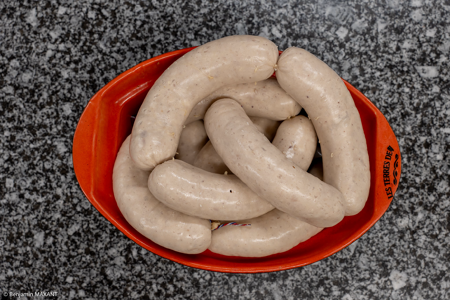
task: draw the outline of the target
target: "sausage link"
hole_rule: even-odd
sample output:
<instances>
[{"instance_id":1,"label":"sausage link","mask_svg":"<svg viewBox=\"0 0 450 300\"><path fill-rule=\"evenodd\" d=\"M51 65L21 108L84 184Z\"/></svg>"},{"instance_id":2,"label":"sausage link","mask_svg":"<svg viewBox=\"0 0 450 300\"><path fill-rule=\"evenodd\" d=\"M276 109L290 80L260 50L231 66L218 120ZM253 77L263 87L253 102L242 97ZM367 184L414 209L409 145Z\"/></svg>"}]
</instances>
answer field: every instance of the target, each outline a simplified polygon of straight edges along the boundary
<instances>
[{"instance_id":1,"label":"sausage link","mask_svg":"<svg viewBox=\"0 0 450 300\"><path fill-rule=\"evenodd\" d=\"M209 248L212 252L230 256L257 257L266 256L286 251L292 248L321 231L323 229L311 225L276 209L262 216L252 219L240 221L239 223L251 224L247 227L229 226L213 231L211 244ZM280 150L287 149L293 149L293 153L288 151L284 154L291 160L295 159L295 164L304 170L306 170L311 162L317 142L315 132L308 118L301 117L296 118L284 121L280 126L273 142ZM302 143L307 145L300 146Z\"/></svg>"},{"instance_id":2,"label":"sausage link","mask_svg":"<svg viewBox=\"0 0 450 300\"><path fill-rule=\"evenodd\" d=\"M176 151L183 125L195 105L204 98L216 90L224 86L242 83L252 83L269 78L273 73L278 57L277 46L265 38L253 36L229 36L203 45L189 52L172 64L158 79L147 95L137 115L133 128L130 149L131 157L138 167L144 170L152 170L156 165L174 157Z\"/></svg>"},{"instance_id":3,"label":"sausage link","mask_svg":"<svg viewBox=\"0 0 450 300\"><path fill-rule=\"evenodd\" d=\"M230 256L253 257L261 257L283 252L287 251L321 231L323 229L309 224L277 209L275 209L262 216L247 220L243 220L238 223L251 225L246 227L234 226L226 226L212 232L212 241L209 250L215 253Z\"/></svg>"},{"instance_id":4,"label":"sausage link","mask_svg":"<svg viewBox=\"0 0 450 300\"><path fill-rule=\"evenodd\" d=\"M231 172L225 164L222 159L217 153L209 140L204 147L200 151L198 155L197 155L193 164L195 166L206 171L214 173L223 174L226 172L231 175ZM261 132L271 141L274 137L280 124L278 121L271 120L264 118L254 117L250 117L250 119L257 128Z\"/></svg>"},{"instance_id":5,"label":"sausage link","mask_svg":"<svg viewBox=\"0 0 450 300\"><path fill-rule=\"evenodd\" d=\"M217 153L210 141L208 141L205 145L200 151L195 160L193 164L195 167L199 168L208 172L219 174L224 174L225 172L228 174L233 174L225 164L222 159Z\"/></svg>"},{"instance_id":6,"label":"sausage link","mask_svg":"<svg viewBox=\"0 0 450 300\"><path fill-rule=\"evenodd\" d=\"M246 83L228 86L222 88L215 91L207 97L200 101L192 110L186 122L188 124L196 120L203 119L208 108L217 100L223 98L230 98L235 100L241 104L248 116L259 117L272 120L284 120L298 114L301 109L300 105L287 94L280 86L275 78L270 78L265 80L254 83Z\"/></svg>"},{"instance_id":7,"label":"sausage link","mask_svg":"<svg viewBox=\"0 0 450 300\"><path fill-rule=\"evenodd\" d=\"M307 170L315 154L317 143L317 137L312 123L306 116L297 116L295 117L284 121L279 127L272 143L277 148L289 159L303 170Z\"/></svg>"},{"instance_id":8,"label":"sausage link","mask_svg":"<svg viewBox=\"0 0 450 300\"><path fill-rule=\"evenodd\" d=\"M205 251L208 247L211 241L211 226L209 221L195 217L189 216L169 208L157 200L148 190L147 183L149 172L137 168L130 157L129 152L130 136L122 144L116 159L113 171L113 192L118 206L123 215L130 225L140 233L154 242L166 248L183 253L190 254L196 254Z\"/></svg>"},{"instance_id":9,"label":"sausage link","mask_svg":"<svg viewBox=\"0 0 450 300\"><path fill-rule=\"evenodd\" d=\"M259 132L263 133L266 138L267 138L271 143L274 138L281 123L282 122L272 120L270 119L260 117L256 117L250 116L249 118L259 131Z\"/></svg>"},{"instance_id":10,"label":"sausage link","mask_svg":"<svg viewBox=\"0 0 450 300\"><path fill-rule=\"evenodd\" d=\"M252 190L258 195L272 204L278 209L317 227L330 227L341 221L344 216L343 197L339 191L297 167L263 136L250 121L242 108L237 102L230 99L221 99L214 103L207 112L205 118L205 127L208 135L215 149L233 173L237 176Z\"/></svg>"},{"instance_id":11,"label":"sausage link","mask_svg":"<svg viewBox=\"0 0 450 300\"><path fill-rule=\"evenodd\" d=\"M370 166L366 141L359 113L349 92L340 77L329 67L315 56L303 49L292 47L283 52L278 62L277 78L280 84L305 110L313 123L320 141L324 170L324 181L339 190L343 195L346 215L354 215L361 211L365 204L368 197L370 186Z\"/></svg>"},{"instance_id":12,"label":"sausage link","mask_svg":"<svg viewBox=\"0 0 450 300\"><path fill-rule=\"evenodd\" d=\"M157 166L150 175L148 182L148 186L151 192L156 198L169 207L189 215L215 220L239 220L256 217L266 213L274 208L271 204L258 196L252 191L234 175L225 175L215 174L205 171L179 160L169 160Z\"/></svg>"},{"instance_id":13,"label":"sausage link","mask_svg":"<svg viewBox=\"0 0 450 300\"><path fill-rule=\"evenodd\" d=\"M208 139L203 123L203 121L199 120L186 125L181 134L180 139L177 151L179 153L174 157L186 162L192 165L196 157L200 151L204 146Z\"/></svg>"}]
</instances>

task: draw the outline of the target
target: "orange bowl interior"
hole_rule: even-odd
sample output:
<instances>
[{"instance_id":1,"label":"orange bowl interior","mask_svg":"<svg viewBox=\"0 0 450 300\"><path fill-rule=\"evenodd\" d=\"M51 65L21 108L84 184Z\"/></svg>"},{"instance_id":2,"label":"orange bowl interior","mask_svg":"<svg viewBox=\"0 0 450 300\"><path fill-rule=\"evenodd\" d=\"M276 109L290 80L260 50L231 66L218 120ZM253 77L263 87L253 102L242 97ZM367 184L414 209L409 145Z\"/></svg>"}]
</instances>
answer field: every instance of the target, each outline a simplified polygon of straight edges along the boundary
<instances>
[{"instance_id":1,"label":"orange bowl interior","mask_svg":"<svg viewBox=\"0 0 450 300\"><path fill-rule=\"evenodd\" d=\"M132 128L131 116L136 114L148 91L165 69L181 56L194 48L189 48L168 53L148 60L123 73L105 86L90 100L78 123L73 142L73 157L74 169L81 188L94 207L116 227L139 245L156 254L171 260L191 267L220 272L247 273L268 272L289 269L311 264L335 253L349 245L367 231L386 211L398 186L401 170L401 160L398 143L394 134L384 116L364 95L348 83L344 81L354 100L361 117L368 148L371 167L371 184L370 195L364 208L358 215L347 217L335 226L324 230L315 236L286 252L261 258L247 258L223 256L208 251L195 255L182 254L157 245L139 233L127 223L117 206L112 190L112 172L117 152Z\"/></svg>"}]
</instances>

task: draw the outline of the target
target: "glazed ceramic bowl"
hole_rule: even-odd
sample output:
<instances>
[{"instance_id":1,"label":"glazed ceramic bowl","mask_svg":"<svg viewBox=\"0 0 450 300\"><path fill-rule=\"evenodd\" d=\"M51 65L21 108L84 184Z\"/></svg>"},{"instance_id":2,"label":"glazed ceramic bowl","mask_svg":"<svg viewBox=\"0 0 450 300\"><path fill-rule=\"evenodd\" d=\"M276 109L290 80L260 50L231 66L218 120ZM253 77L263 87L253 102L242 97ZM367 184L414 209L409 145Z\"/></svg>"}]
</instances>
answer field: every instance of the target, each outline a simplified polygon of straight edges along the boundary
<instances>
[{"instance_id":1,"label":"glazed ceramic bowl","mask_svg":"<svg viewBox=\"0 0 450 300\"><path fill-rule=\"evenodd\" d=\"M401 158L396 137L382 113L360 92L348 83L344 81L353 98L361 117L368 148L371 168L371 186L369 198L363 210L357 215L345 218L336 226L325 229L315 236L286 252L260 258L229 257L213 253L208 250L200 254L194 255L181 254L157 245L142 235L129 225L118 208L112 190L112 173L116 155L124 139L130 134L132 127L132 116L136 114L148 91L164 70L180 57L194 48L189 48L164 54L141 63L117 77L100 90L89 102L78 123L73 142L73 159L74 169L80 186L87 198L101 214L128 237L144 248L160 256L191 267L213 271L239 273L252 273L284 270L303 266L316 262L341 250L363 235L384 213L390 204L398 186L401 169Z\"/></svg>"}]
</instances>

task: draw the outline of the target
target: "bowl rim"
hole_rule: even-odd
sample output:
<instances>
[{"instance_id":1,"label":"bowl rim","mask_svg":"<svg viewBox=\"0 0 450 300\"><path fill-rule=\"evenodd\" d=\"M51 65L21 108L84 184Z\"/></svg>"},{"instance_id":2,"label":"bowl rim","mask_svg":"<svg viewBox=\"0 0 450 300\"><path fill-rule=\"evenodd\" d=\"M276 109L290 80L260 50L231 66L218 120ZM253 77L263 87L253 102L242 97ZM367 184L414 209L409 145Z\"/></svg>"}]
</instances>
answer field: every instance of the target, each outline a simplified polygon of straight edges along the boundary
<instances>
[{"instance_id":1,"label":"bowl rim","mask_svg":"<svg viewBox=\"0 0 450 300\"><path fill-rule=\"evenodd\" d=\"M303 266L319 261L340 251L358 239L365 233L378 221L388 208L399 185L398 184L392 188L392 197L386 199L382 199L370 221L356 231L352 238L329 251L316 256L306 263L289 262L279 266L263 266L265 267L251 266L243 267L230 265L230 267L216 266L181 258L171 254L170 250L166 251L162 251L156 248L149 249L142 241L121 225L97 199L93 192L94 181L91 173L93 160L93 155L85 155L92 152L92 147L89 141L95 142L96 135L95 130L99 120L97 116L103 94L110 88L119 84L123 80L135 72L150 65L175 56L180 56L192 50L197 47L191 47L166 53L147 60L122 73L107 84L92 97L86 106L81 116L77 125L73 140L72 154L73 166L80 188L91 203L104 217L127 236L142 247L155 254L181 264L191 267L211 271L231 273L254 273L271 272L291 269ZM389 145L393 145L398 151L399 158L398 163L398 181L400 181L401 175L401 154L397 139L392 129L384 116L372 102L353 86L346 81L342 79L350 93L361 99L369 108L376 115L377 133L383 135ZM377 194L375 197L386 196ZM378 153L378 146L383 147L377 144L377 148L376 153Z\"/></svg>"}]
</instances>

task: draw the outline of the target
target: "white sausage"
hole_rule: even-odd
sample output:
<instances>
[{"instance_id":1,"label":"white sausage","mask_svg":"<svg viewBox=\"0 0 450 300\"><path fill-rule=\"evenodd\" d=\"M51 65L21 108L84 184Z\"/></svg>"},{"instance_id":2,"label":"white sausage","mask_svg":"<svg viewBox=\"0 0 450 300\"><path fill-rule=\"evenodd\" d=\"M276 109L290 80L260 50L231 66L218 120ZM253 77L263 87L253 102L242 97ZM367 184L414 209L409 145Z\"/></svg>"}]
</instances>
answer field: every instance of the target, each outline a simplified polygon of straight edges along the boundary
<instances>
[{"instance_id":1,"label":"white sausage","mask_svg":"<svg viewBox=\"0 0 450 300\"><path fill-rule=\"evenodd\" d=\"M207 97L200 101L192 110L186 122L188 124L196 120L203 119L208 108L217 100L223 98L230 98L235 100L242 105L247 115L251 116L264 118L272 120L284 120L298 114L301 109L300 105L287 94L279 85L275 78L268 79L254 83L246 83L228 86L222 88L215 91Z\"/></svg>"},{"instance_id":2,"label":"white sausage","mask_svg":"<svg viewBox=\"0 0 450 300\"><path fill-rule=\"evenodd\" d=\"M192 165L196 157L200 151L206 143L208 139L203 123L203 121L199 120L186 125L181 134L179 143L177 151L179 153L174 157Z\"/></svg>"},{"instance_id":3,"label":"white sausage","mask_svg":"<svg viewBox=\"0 0 450 300\"><path fill-rule=\"evenodd\" d=\"M209 250L216 253L230 256L259 257L266 256L286 251L292 248L321 231L322 229L311 225L276 209L258 218L240 221L239 223L251 224L247 227L227 226L212 232L212 240ZM294 149L293 154L286 157L295 160L296 165L301 166L302 170L306 170L311 162L317 142L316 135L308 118L302 117L298 117L284 121L279 128L273 144L278 146L278 149L283 148ZM293 144L292 148L288 147Z\"/></svg>"},{"instance_id":4,"label":"white sausage","mask_svg":"<svg viewBox=\"0 0 450 300\"><path fill-rule=\"evenodd\" d=\"M158 79L147 95L137 115L133 128L130 149L131 156L139 168L146 170L152 170L156 165L174 157L183 126L193 107L204 98L221 87L241 83L252 83L269 78L273 73L278 57L277 46L266 38L254 36L229 36L203 45L189 52L172 64Z\"/></svg>"},{"instance_id":5,"label":"white sausage","mask_svg":"<svg viewBox=\"0 0 450 300\"><path fill-rule=\"evenodd\" d=\"M221 174L227 173L231 175L231 172L225 164L222 159L217 153L214 148L212 144L208 141L198 154L195 159L193 165L199 168L209 172ZM260 132L262 132L271 142L274 137L280 124L278 121L271 120L264 118L254 117L250 117L251 121L253 122Z\"/></svg>"},{"instance_id":6,"label":"white sausage","mask_svg":"<svg viewBox=\"0 0 450 300\"><path fill-rule=\"evenodd\" d=\"M207 112L205 118L205 127L208 135L215 149L233 173L237 176L252 190L258 195L272 204L278 209L317 227L328 227L333 226L342 220L344 216L343 197L337 190L297 167L263 136L250 121L242 108L237 102L230 99L221 99L214 103Z\"/></svg>"},{"instance_id":7,"label":"white sausage","mask_svg":"<svg viewBox=\"0 0 450 300\"><path fill-rule=\"evenodd\" d=\"M196 254L205 251L208 247L211 241L211 226L208 220L192 217L178 212L167 207L154 198L148 189L147 182L149 176L149 172L141 170L135 166L129 155L129 149L130 137L128 137L122 145L116 159L113 171L113 192L119 208L123 215L130 225L143 235L157 244L172 250L188 254Z\"/></svg>"},{"instance_id":8,"label":"white sausage","mask_svg":"<svg viewBox=\"0 0 450 300\"><path fill-rule=\"evenodd\" d=\"M330 67L310 53L302 49L293 47L284 51L278 62L277 78L280 84L305 110L313 123L320 141L324 168L324 181L339 190L344 195L345 215L354 215L361 211L368 197L370 186L370 166L365 137L359 113L349 92L341 79Z\"/></svg>"},{"instance_id":9,"label":"white sausage","mask_svg":"<svg viewBox=\"0 0 450 300\"><path fill-rule=\"evenodd\" d=\"M317 137L312 123L306 116L297 116L295 117L284 121L279 127L275 137L272 143L275 146L289 159L303 170L307 170L315 154L317 142Z\"/></svg>"},{"instance_id":10,"label":"white sausage","mask_svg":"<svg viewBox=\"0 0 450 300\"><path fill-rule=\"evenodd\" d=\"M255 257L261 257L287 251L321 231L323 229L311 225L276 209L275 209L264 215L253 219L238 221L242 224L252 224L248 227L232 226L227 226L213 231L211 244L209 250L215 253L230 256Z\"/></svg>"},{"instance_id":11,"label":"white sausage","mask_svg":"<svg viewBox=\"0 0 450 300\"><path fill-rule=\"evenodd\" d=\"M169 160L157 166L150 175L148 182L148 186L151 192L156 198L169 207L184 213L190 215L213 220L239 220L256 217L265 214L274 208L271 204L262 199L253 192L240 180L234 175L223 175L211 173L198 168L179 160Z\"/></svg>"},{"instance_id":12,"label":"white sausage","mask_svg":"<svg viewBox=\"0 0 450 300\"><path fill-rule=\"evenodd\" d=\"M281 123L281 122L276 121L269 119L260 117L256 117L250 116L249 118L259 131L265 135L267 139L268 139L271 143L274 138Z\"/></svg>"},{"instance_id":13,"label":"white sausage","mask_svg":"<svg viewBox=\"0 0 450 300\"><path fill-rule=\"evenodd\" d=\"M208 172L219 174L224 174L225 172L228 174L233 174L225 164L222 159L217 153L210 141L208 141L205 145L200 151L196 157L193 164L195 167L199 168Z\"/></svg>"}]
</instances>

